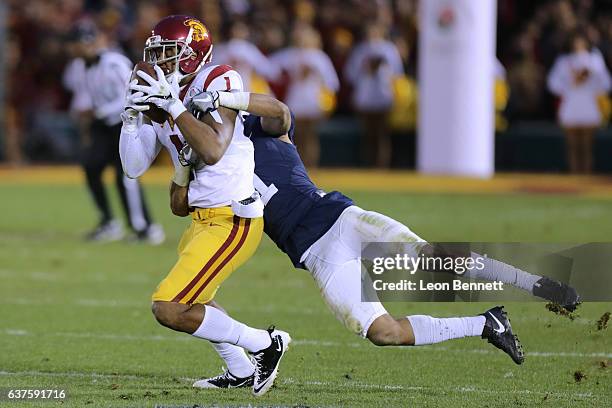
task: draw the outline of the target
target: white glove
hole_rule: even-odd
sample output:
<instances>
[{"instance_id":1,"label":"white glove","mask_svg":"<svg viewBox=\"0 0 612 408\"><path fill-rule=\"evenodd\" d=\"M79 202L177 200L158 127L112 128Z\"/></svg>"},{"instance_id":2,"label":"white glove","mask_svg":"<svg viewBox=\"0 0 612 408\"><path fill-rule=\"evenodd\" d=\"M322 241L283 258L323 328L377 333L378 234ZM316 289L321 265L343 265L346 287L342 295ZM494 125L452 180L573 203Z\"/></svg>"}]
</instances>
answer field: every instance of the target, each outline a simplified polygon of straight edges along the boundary
<instances>
[{"instance_id":1,"label":"white glove","mask_svg":"<svg viewBox=\"0 0 612 408\"><path fill-rule=\"evenodd\" d=\"M178 83L178 76L173 76L172 84L168 82L163 72L159 66L155 65L154 68L157 75L157 80L141 70L136 73L150 85L142 85L132 82L129 88L130 90L143 92L144 96L143 102L153 104L167 112L175 119L186 110L183 104L179 99L180 87Z\"/></svg>"},{"instance_id":2,"label":"white glove","mask_svg":"<svg viewBox=\"0 0 612 408\"><path fill-rule=\"evenodd\" d=\"M190 146L189 144L185 144L178 153L178 159L181 165L184 166L190 166L194 164L191 160L197 156L193 151Z\"/></svg>"},{"instance_id":3,"label":"white glove","mask_svg":"<svg viewBox=\"0 0 612 408\"><path fill-rule=\"evenodd\" d=\"M138 80L134 78L129 84L128 88L126 89L125 102L125 111L132 111L131 114L138 114L139 112L143 112L149 109L149 106L145 105L144 102L146 98L145 94L142 92L134 92L131 87L138 84Z\"/></svg>"},{"instance_id":4,"label":"white glove","mask_svg":"<svg viewBox=\"0 0 612 408\"><path fill-rule=\"evenodd\" d=\"M193 170L198 170L204 167L205 164L203 162L199 157L197 153L193 150L189 144L185 144L178 154L178 159L182 166L190 166Z\"/></svg>"},{"instance_id":5,"label":"white glove","mask_svg":"<svg viewBox=\"0 0 612 408\"><path fill-rule=\"evenodd\" d=\"M189 110L196 119L201 119L201 117L209 113L214 120L218 123L223 123L220 115L216 111L220 105L220 92L216 91L205 91L194 96L189 106Z\"/></svg>"},{"instance_id":6,"label":"white glove","mask_svg":"<svg viewBox=\"0 0 612 408\"><path fill-rule=\"evenodd\" d=\"M185 187L189 184L192 167L198 160L197 155L191 148L189 144L185 144L178 154L179 165L175 167L175 171L172 180L174 183L180 186Z\"/></svg>"},{"instance_id":7,"label":"white glove","mask_svg":"<svg viewBox=\"0 0 612 408\"><path fill-rule=\"evenodd\" d=\"M203 115L213 111L217 110L219 106L219 91L205 91L201 93L194 96L191 102L190 109L191 113L198 119Z\"/></svg>"}]
</instances>

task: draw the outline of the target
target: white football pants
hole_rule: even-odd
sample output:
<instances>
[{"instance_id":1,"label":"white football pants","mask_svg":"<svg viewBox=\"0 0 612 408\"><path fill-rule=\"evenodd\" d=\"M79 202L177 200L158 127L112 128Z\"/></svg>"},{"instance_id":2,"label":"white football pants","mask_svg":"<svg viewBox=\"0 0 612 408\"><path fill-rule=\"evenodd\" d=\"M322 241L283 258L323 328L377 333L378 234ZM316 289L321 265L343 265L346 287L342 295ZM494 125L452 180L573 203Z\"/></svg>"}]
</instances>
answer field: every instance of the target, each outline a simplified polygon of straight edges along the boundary
<instances>
[{"instance_id":1,"label":"white football pants","mask_svg":"<svg viewBox=\"0 0 612 408\"><path fill-rule=\"evenodd\" d=\"M406 243L425 242L404 225L382 214L364 210L356 206L349 206L340 216L330 229L303 254L302 260L313 276L326 302L333 313L350 331L365 337L372 322L378 317L388 312L380 302L362 302L361 285L362 276L361 267L361 258L362 242L383 242ZM390 252L406 250L404 248L389 248Z\"/></svg>"}]
</instances>

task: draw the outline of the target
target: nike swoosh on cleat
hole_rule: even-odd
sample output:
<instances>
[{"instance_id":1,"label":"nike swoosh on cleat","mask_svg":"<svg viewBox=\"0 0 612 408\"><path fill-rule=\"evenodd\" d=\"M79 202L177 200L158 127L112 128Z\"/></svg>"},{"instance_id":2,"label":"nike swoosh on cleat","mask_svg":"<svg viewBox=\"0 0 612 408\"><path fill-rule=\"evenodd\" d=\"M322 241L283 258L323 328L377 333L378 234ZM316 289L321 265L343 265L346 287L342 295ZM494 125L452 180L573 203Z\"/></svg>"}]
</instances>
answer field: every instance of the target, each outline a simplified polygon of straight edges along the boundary
<instances>
[{"instance_id":1,"label":"nike swoosh on cleat","mask_svg":"<svg viewBox=\"0 0 612 408\"><path fill-rule=\"evenodd\" d=\"M238 384L234 385L232 385L230 384L228 388L239 388L244 386L248 383L248 379L245 379L244 381Z\"/></svg>"},{"instance_id":2,"label":"nike swoosh on cleat","mask_svg":"<svg viewBox=\"0 0 612 408\"><path fill-rule=\"evenodd\" d=\"M500 334L505 332L505 328L503 324L490 312L488 312L498 325L498 328L494 328L495 331Z\"/></svg>"},{"instance_id":3,"label":"nike swoosh on cleat","mask_svg":"<svg viewBox=\"0 0 612 408\"><path fill-rule=\"evenodd\" d=\"M270 378L268 378L265 382L261 384L259 388L255 388L254 386L253 390L256 394L257 393L269 382Z\"/></svg>"},{"instance_id":4,"label":"nike swoosh on cleat","mask_svg":"<svg viewBox=\"0 0 612 408\"><path fill-rule=\"evenodd\" d=\"M283 347L282 344L282 339L279 339L281 340L277 343L276 350L276 351L281 352Z\"/></svg>"}]
</instances>

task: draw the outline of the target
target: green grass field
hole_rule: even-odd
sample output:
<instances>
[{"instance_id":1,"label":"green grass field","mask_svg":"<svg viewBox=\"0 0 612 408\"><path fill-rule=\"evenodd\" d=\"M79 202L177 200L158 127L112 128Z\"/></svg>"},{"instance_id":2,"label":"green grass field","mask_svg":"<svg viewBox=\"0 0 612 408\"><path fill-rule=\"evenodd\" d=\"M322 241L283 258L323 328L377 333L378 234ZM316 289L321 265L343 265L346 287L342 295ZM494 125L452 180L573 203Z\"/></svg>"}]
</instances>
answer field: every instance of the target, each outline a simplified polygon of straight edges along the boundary
<instances>
[{"instance_id":1,"label":"green grass field","mask_svg":"<svg viewBox=\"0 0 612 408\"><path fill-rule=\"evenodd\" d=\"M167 208L166 188L157 185L147 188L156 219L165 226L169 239L160 248L125 243L87 244L81 241L82 234L94 224L94 213L85 189L76 185L19 185L0 182L0 388L64 388L69 396L62 406L78 407L209 406L326 406L371 407L540 406L545 407L612 406L612 368L601 368L612 359L612 329L597 331L595 321L612 306L609 302L584 304L574 322L546 311L542 302L505 304L527 353L525 365L517 366L505 355L479 339L464 339L435 346L412 348L378 348L344 330L325 307L308 272L293 269L286 258L266 237L255 256L223 285L217 298L236 319L261 327L273 323L292 333L294 343L284 360L275 387L259 400L252 397L249 390L209 391L191 389L192 380L220 372L222 362L207 343L160 327L150 314L150 294L175 261L175 246L187 220L172 217ZM422 236L431 240L518 241L608 241L612 230L612 201L557 195L463 195L354 192L351 196L363 207L385 213L405 223ZM488 303L392 303L388 309L398 314L466 315L480 313L493 305ZM34 406L38 403L10 403L0 400L0 406ZM587 376L579 382L573 378L576 370ZM46 401L37 405L46 407L60 404Z\"/></svg>"}]
</instances>

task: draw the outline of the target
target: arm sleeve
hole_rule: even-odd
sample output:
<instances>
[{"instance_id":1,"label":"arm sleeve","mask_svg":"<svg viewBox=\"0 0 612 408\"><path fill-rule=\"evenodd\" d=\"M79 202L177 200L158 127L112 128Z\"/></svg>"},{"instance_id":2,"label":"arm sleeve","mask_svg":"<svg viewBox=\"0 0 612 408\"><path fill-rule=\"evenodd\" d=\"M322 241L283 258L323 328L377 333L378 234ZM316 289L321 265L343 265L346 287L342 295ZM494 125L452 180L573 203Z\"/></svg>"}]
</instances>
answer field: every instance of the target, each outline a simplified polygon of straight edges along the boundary
<instances>
[{"instance_id":1,"label":"arm sleeve","mask_svg":"<svg viewBox=\"0 0 612 408\"><path fill-rule=\"evenodd\" d=\"M562 58L558 58L555 62L548 76L547 80L547 84L550 91L555 95L560 96L564 93L567 88L567 83L564 67L566 61Z\"/></svg>"},{"instance_id":2,"label":"arm sleeve","mask_svg":"<svg viewBox=\"0 0 612 408\"><path fill-rule=\"evenodd\" d=\"M83 86L82 88L75 90L71 101L70 108L73 111L78 113L88 111L93 109L93 101L88 91Z\"/></svg>"},{"instance_id":3,"label":"arm sleeve","mask_svg":"<svg viewBox=\"0 0 612 408\"><path fill-rule=\"evenodd\" d=\"M113 89L114 98L105 104L97 108L97 112L100 116L104 117L112 114L116 114L122 112L125 106L125 95L131 72L129 60L126 64L122 62L110 63L107 69L109 70L109 82L107 86Z\"/></svg>"},{"instance_id":4,"label":"arm sleeve","mask_svg":"<svg viewBox=\"0 0 612 408\"><path fill-rule=\"evenodd\" d=\"M158 140L155 131L151 125L145 124L135 131L130 129L129 126L122 126L119 145L119 152L124 172L128 178L136 178L141 176L151 165L161 149L161 145Z\"/></svg>"},{"instance_id":5,"label":"arm sleeve","mask_svg":"<svg viewBox=\"0 0 612 408\"><path fill-rule=\"evenodd\" d=\"M331 61L327 55L322 50L318 55L316 59L316 67L320 74L326 87L332 91L337 92L340 86L339 79L335 69Z\"/></svg>"},{"instance_id":6,"label":"arm sleeve","mask_svg":"<svg viewBox=\"0 0 612 408\"><path fill-rule=\"evenodd\" d=\"M248 59L256 72L261 75L268 80L273 81L277 79L280 75L280 70L278 66L274 64L253 44L249 44L248 49Z\"/></svg>"},{"instance_id":7,"label":"arm sleeve","mask_svg":"<svg viewBox=\"0 0 612 408\"><path fill-rule=\"evenodd\" d=\"M606 93L610 91L611 86L611 82L610 73L607 67L604 59L602 54L597 50L596 50L593 57L594 73L595 81L597 90L595 91L602 93Z\"/></svg>"},{"instance_id":8,"label":"arm sleeve","mask_svg":"<svg viewBox=\"0 0 612 408\"><path fill-rule=\"evenodd\" d=\"M293 61L295 60L291 57L294 57L294 53L291 48L287 48L276 52L269 57L270 61L274 64L278 65L279 69L289 69Z\"/></svg>"},{"instance_id":9,"label":"arm sleeve","mask_svg":"<svg viewBox=\"0 0 612 408\"><path fill-rule=\"evenodd\" d=\"M611 87L611 76L609 71L605 65L604 65L601 70L598 74L598 80L600 87L602 93L606 93L610 91Z\"/></svg>"},{"instance_id":10,"label":"arm sleeve","mask_svg":"<svg viewBox=\"0 0 612 408\"><path fill-rule=\"evenodd\" d=\"M62 75L62 84L64 88L74 93L78 86L77 84L78 82L77 78L82 75L82 71L79 67L80 62L76 59L72 59L67 65Z\"/></svg>"},{"instance_id":11,"label":"arm sleeve","mask_svg":"<svg viewBox=\"0 0 612 408\"><path fill-rule=\"evenodd\" d=\"M392 42L388 42L385 48L385 57L394 75L402 75L404 72L403 64L398 50L396 46Z\"/></svg>"},{"instance_id":12,"label":"arm sleeve","mask_svg":"<svg viewBox=\"0 0 612 408\"><path fill-rule=\"evenodd\" d=\"M86 85L86 75L83 61L79 59L73 59L64 70L62 81L64 87L72 93L72 96L70 104L70 111L78 113L93 109L93 102L88 92Z\"/></svg>"}]
</instances>

